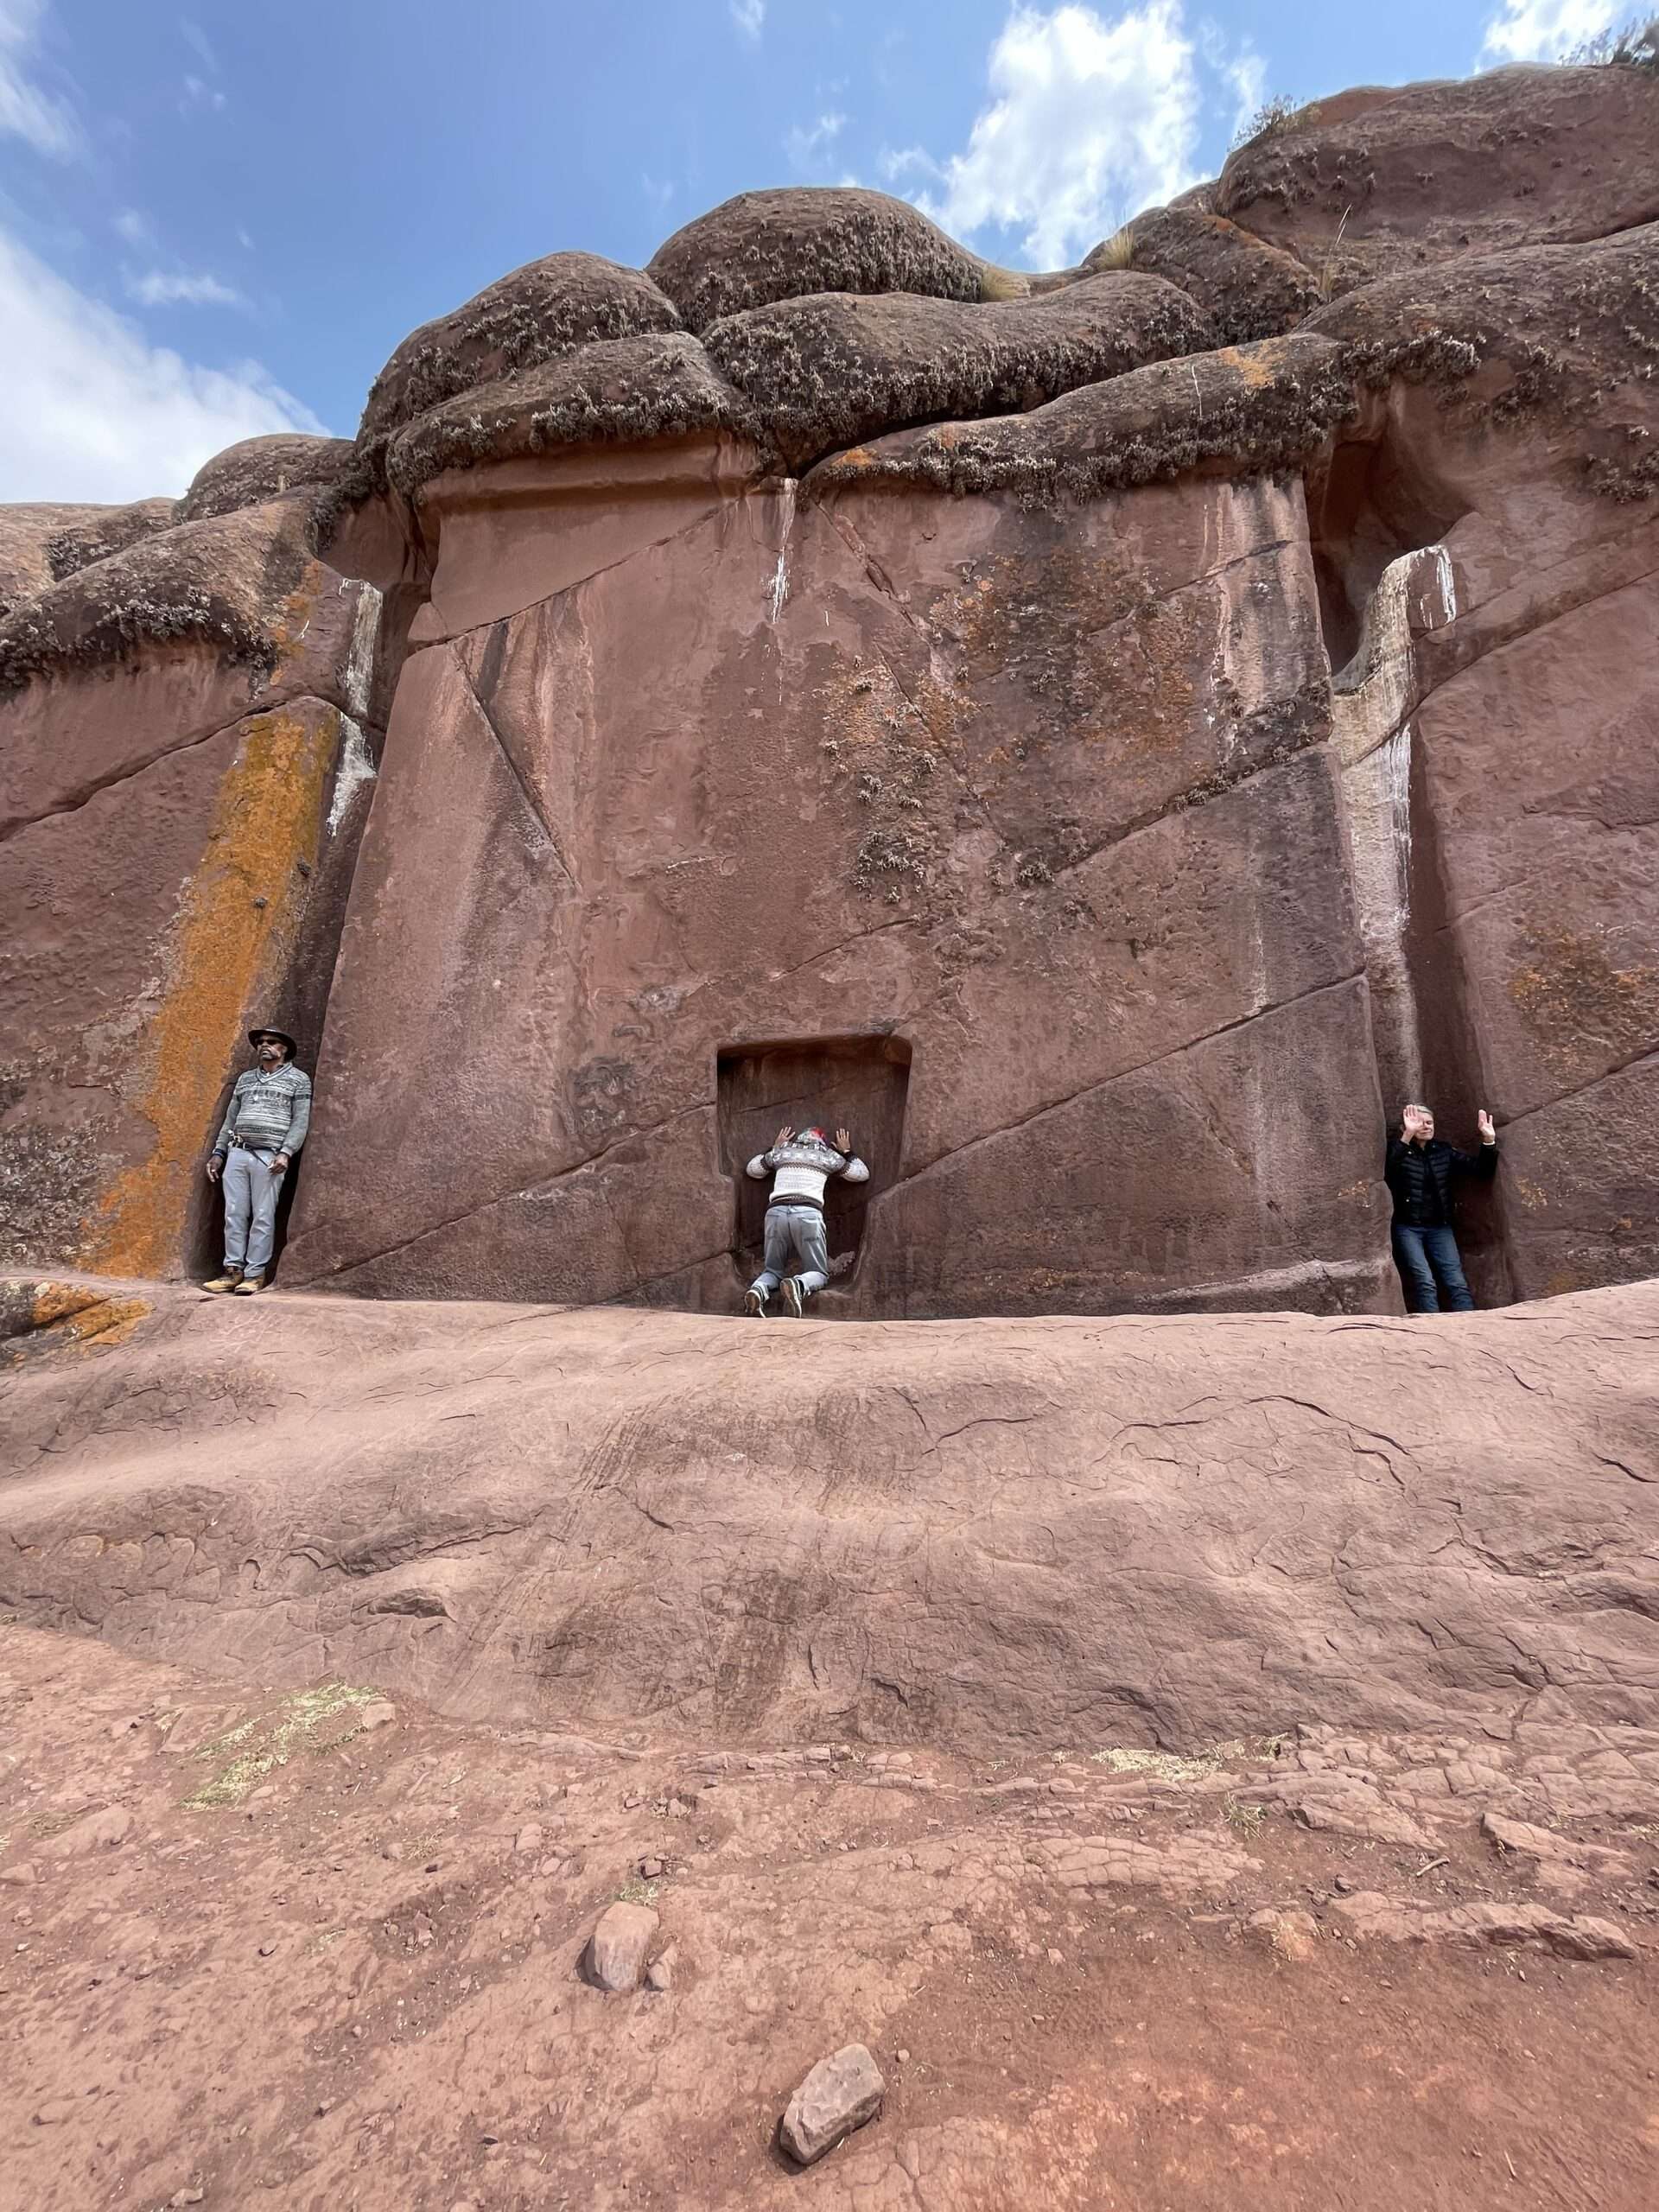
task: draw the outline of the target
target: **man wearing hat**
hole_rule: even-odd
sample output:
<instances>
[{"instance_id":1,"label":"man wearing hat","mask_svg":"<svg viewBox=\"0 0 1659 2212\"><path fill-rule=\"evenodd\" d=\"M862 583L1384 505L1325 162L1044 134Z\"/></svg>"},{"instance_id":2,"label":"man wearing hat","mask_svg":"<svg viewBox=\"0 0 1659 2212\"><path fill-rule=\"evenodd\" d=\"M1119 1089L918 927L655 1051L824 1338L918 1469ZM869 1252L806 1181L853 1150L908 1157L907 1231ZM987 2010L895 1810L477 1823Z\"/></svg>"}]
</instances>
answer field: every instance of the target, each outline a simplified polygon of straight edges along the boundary
<instances>
[{"instance_id":1,"label":"man wearing hat","mask_svg":"<svg viewBox=\"0 0 1659 2212\"><path fill-rule=\"evenodd\" d=\"M310 1118L311 1080L293 1062L297 1047L292 1037L274 1028L257 1027L248 1033L256 1063L238 1077L226 1118L206 1170L209 1182L222 1183L224 1203L224 1272L204 1285L207 1290L251 1295L261 1287L272 1250L276 1208L283 1175L303 1143Z\"/></svg>"}]
</instances>

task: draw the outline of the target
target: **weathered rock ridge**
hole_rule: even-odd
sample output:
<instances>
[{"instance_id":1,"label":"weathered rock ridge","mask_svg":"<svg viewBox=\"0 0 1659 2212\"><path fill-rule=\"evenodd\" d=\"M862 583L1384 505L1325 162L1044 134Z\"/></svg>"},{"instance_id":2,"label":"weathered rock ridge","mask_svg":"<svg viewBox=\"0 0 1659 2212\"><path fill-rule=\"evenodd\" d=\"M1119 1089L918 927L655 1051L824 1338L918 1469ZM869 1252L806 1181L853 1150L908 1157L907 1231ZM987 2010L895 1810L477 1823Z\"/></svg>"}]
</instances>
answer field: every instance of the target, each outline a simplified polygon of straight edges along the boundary
<instances>
[{"instance_id":1,"label":"weathered rock ridge","mask_svg":"<svg viewBox=\"0 0 1659 2212\"><path fill-rule=\"evenodd\" d=\"M269 1296L254 1306L165 1290L143 1305L43 1288L20 1297L0 1467L0 1609L29 1624L94 1632L141 1656L295 1686L329 1674L414 1696L450 1714L605 1733L639 1724L726 1742L845 1738L1001 1755L1089 1740L1190 1752L1315 1721L1345 1733L1416 1730L1504 1744L1519 1727L1659 1728L1659 1287L1649 1283L1450 1320L1255 1315L755 1327L729 1318Z\"/></svg>"},{"instance_id":2,"label":"weathered rock ridge","mask_svg":"<svg viewBox=\"0 0 1659 2212\"><path fill-rule=\"evenodd\" d=\"M861 1316L1394 1305L1379 1160L1383 1113L1427 1090L1454 1135L1494 1109L1505 1169L1463 1225L1482 1299L1523 1299L1659 1273L1659 794L1653 787L1659 704L1659 78L1620 64L1344 93L1276 124L1177 207L1147 212L1069 271L997 270L903 203L863 190L751 192L683 228L639 271L577 251L549 253L411 334L374 382L357 440L256 439L211 461L178 504L0 511L1 894L16 921L0 957L0 1255L168 1276L205 1256L200 1160L247 1020L277 1018L300 1035L319 1093L282 1267L287 1280L361 1293L730 1306L753 1258L758 1219L741 1162L783 1118L848 1119L876 1166L867 1204L835 1224L852 1265L825 1306Z\"/></svg>"}]
</instances>

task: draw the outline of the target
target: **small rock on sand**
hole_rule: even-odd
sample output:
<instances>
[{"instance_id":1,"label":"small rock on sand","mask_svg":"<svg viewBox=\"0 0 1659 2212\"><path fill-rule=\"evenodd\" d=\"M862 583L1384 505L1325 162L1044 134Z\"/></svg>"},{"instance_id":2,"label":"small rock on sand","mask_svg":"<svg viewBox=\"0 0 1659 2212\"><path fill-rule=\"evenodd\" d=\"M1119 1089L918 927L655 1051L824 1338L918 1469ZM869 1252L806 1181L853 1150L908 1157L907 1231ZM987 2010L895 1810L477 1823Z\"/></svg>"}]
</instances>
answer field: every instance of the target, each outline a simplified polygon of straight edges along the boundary
<instances>
[{"instance_id":1,"label":"small rock on sand","mask_svg":"<svg viewBox=\"0 0 1659 2212\"><path fill-rule=\"evenodd\" d=\"M644 1971L647 1951L659 1925L658 1915L644 1905L618 1901L608 1907L600 1918L589 1942L586 1962L590 1977L601 1987L615 1993L637 1988Z\"/></svg>"},{"instance_id":2,"label":"small rock on sand","mask_svg":"<svg viewBox=\"0 0 1659 2212\"><path fill-rule=\"evenodd\" d=\"M64 1858L86 1856L100 1849L117 1847L124 1841L130 1827L130 1815L122 1807L110 1807L87 1815L63 1831L45 1847L54 1856Z\"/></svg>"},{"instance_id":3,"label":"small rock on sand","mask_svg":"<svg viewBox=\"0 0 1659 2212\"><path fill-rule=\"evenodd\" d=\"M779 2133L784 2149L801 2165L811 2164L880 2111L886 2082L869 2050L862 2044L854 2043L817 2063L796 2091L783 2117Z\"/></svg>"}]
</instances>

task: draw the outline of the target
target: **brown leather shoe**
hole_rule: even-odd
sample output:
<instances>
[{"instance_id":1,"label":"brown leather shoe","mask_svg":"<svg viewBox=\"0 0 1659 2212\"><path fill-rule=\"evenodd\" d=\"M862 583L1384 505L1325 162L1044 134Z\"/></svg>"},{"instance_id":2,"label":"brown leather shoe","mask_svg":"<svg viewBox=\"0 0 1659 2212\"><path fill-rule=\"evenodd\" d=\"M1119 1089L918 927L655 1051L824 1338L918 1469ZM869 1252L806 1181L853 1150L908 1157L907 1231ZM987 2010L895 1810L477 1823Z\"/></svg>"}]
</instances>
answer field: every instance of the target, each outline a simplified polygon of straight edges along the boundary
<instances>
[{"instance_id":1,"label":"brown leather shoe","mask_svg":"<svg viewBox=\"0 0 1659 2212\"><path fill-rule=\"evenodd\" d=\"M235 1291L243 1281L243 1270L227 1268L223 1274L203 1283L200 1287L210 1293L228 1293Z\"/></svg>"},{"instance_id":2,"label":"brown leather shoe","mask_svg":"<svg viewBox=\"0 0 1659 2212\"><path fill-rule=\"evenodd\" d=\"M233 1287L233 1294L243 1295L251 1295L263 1286L264 1279L263 1274L245 1274Z\"/></svg>"}]
</instances>

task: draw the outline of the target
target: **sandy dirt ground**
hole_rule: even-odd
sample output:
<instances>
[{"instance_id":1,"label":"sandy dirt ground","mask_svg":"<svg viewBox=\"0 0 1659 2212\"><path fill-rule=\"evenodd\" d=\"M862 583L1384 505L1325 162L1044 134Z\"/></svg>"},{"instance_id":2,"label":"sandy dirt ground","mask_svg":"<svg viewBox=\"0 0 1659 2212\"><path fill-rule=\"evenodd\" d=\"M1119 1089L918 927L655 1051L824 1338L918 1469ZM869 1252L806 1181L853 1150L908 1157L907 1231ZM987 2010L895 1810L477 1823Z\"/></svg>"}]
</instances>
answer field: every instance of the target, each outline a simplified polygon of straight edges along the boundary
<instances>
[{"instance_id":1,"label":"sandy dirt ground","mask_svg":"<svg viewBox=\"0 0 1659 2212\"><path fill-rule=\"evenodd\" d=\"M265 1692L118 1655L94 1641L0 1624L0 2198L22 2212L108 2206L458 2209L828 2206L844 2212L945 2212L1036 2204L1131 2211L1526 2207L1633 2212L1659 2202L1659 1793L1618 1753L1587 1747L1569 1801L1622 1808L1541 1823L1492 1810L1515 1793L1467 1742L1361 1745L1316 1729L1185 1758L1080 1743L1001 1762L837 1745L706 1751L446 1721L359 1682ZM868 2044L887 2083L880 2116L803 2174L776 2145L779 2114L813 2061L854 2039ZM650 1906L662 1989L603 1993L582 1971L595 1919L620 1897ZM1446 1777L1445 1815L1421 1841L1425 1774Z\"/></svg>"}]
</instances>

